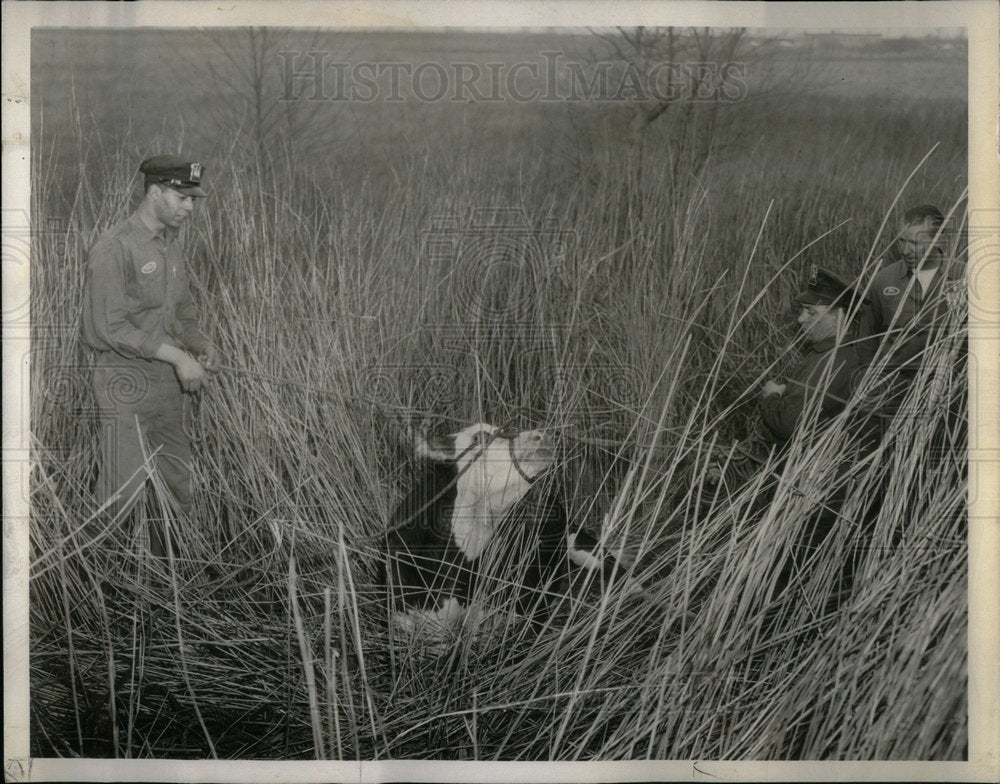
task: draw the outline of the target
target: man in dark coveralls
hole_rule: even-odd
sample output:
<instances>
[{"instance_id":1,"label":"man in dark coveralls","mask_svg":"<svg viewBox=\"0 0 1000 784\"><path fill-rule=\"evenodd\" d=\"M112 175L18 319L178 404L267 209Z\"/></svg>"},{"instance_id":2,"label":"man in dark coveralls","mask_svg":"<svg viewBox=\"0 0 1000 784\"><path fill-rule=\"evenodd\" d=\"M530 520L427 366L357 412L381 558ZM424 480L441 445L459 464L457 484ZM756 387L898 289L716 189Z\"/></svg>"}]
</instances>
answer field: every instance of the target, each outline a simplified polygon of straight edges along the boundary
<instances>
[{"instance_id":1,"label":"man in dark coveralls","mask_svg":"<svg viewBox=\"0 0 1000 784\"><path fill-rule=\"evenodd\" d=\"M783 442L791 438L804 411L821 388L825 389L820 405L820 421L830 418L842 409L850 394L852 379L859 366L856 350L843 335L846 312L852 293L851 286L825 270L813 267L808 285L795 297L801 308L798 319L807 341L805 356L784 384L769 380L762 392L761 413L763 423L776 441Z\"/></svg>"},{"instance_id":2,"label":"man in dark coveralls","mask_svg":"<svg viewBox=\"0 0 1000 784\"><path fill-rule=\"evenodd\" d=\"M191 445L183 425L184 395L198 392L216 361L216 350L199 327L189 288L186 264L178 234L194 209L194 199L207 195L200 186L203 166L168 154L146 159L139 168L144 177L144 196L135 214L103 233L89 254L81 327L83 341L97 351L93 387L101 418L100 462L97 489L98 502L114 514L127 512L143 495L146 455L156 453L153 465L173 495L181 512L187 515L192 506ZM159 557L167 554L162 525L155 521L150 527L150 550Z\"/></svg>"}]
</instances>

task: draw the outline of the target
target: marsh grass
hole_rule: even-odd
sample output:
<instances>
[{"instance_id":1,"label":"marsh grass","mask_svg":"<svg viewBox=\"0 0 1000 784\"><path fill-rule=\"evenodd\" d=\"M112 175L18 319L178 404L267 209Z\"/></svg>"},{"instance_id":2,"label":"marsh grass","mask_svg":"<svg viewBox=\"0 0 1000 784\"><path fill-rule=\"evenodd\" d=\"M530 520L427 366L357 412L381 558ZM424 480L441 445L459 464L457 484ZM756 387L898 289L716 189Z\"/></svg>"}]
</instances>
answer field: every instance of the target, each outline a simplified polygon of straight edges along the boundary
<instances>
[{"instance_id":1,"label":"marsh grass","mask_svg":"<svg viewBox=\"0 0 1000 784\"><path fill-rule=\"evenodd\" d=\"M225 367L189 409L198 491L194 520L181 522L157 483L130 519L108 519L92 500L96 434L87 353L75 338L87 246L124 212L131 165L120 155L66 196L44 148L35 159L33 205L36 236L32 269L31 687L33 752L41 756L292 758L638 759L642 758L961 759L966 753L966 450L965 309L959 302L940 326L898 415L880 420L885 435L874 448L864 438L881 357L840 416L818 428L805 422L785 453L769 450L755 436L757 388L794 359L786 310L798 273L833 239L840 250L822 262L848 275L867 274L892 237L868 231L875 203L880 217L917 161L878 159L877 174L815 186L801 182L764 199L753 167L734 178L725 161L679 194L649 172L609 167L557 197L540 177L497 186L468 160L446 173L415 165L347 192L294 165L260 165L236 151L187 234L195 292ZM552 477L576 520L603 534L605 547L628 555L609 581L577 584L540 631L504 614L519 580L515 568L498 568L482 603L501 620L438 653L401 645L388 634L386 597L376 584L384 529L412 468L407 426L449 431L476 421L549 428L563 439L565 457ZM435 221L514 206L531 229L500 246L464 233L456 254L435 253ZM168 564L149 561L141 532L148 517L165 519L178 553ZM803 531L834 508L839 523L821 545L803 546ZM104 152L100 140L77 135L81 161ZM932 156L919 171L924 183L948 177ZM827 152L826 162L848 161L856 146ZM771 147L753 154L778 161Z\"/></svg>"}]
</instances>

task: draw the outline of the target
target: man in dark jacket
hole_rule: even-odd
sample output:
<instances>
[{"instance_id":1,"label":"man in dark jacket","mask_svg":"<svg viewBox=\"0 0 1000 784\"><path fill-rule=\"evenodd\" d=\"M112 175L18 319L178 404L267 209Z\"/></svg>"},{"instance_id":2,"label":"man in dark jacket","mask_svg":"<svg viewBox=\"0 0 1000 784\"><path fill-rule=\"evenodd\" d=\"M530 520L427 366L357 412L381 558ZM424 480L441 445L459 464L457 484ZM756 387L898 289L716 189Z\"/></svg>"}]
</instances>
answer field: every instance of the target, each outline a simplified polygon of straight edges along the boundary
<instances>
[{"instance_id":1,"label":"man in dark jacket","mask_svg":"<svg viewBox=\"0 0 1000 784\"><path fill-rule=\"evenodd\" d=\"M865 367L870 365L881 345L888 351L886 370L898 372L904 383L916 373L933 327L941 319L950 295L962 296L965 284L965 264L949 254L950 238L945 219L940 210L930 204L909 209L903 217L903 227L897 241L900 259L882 268L875 274L869 289L869 301L861 316L858 347L859 359Z\"/></svg>"},{"instance_id":2,"label":"man in dark jacket","mask_svg":"<svg viewBox=\"0 0 1000 784\"><path fill-rule=\"evenodd\" d=\"M788 441L807 419L822 423L842 411L851 394L859 367L857 352L848 331L847 314L853 310L852 300L856 295L851 285L829 272L813 267L808 285L795 297L801 308L798 320L806 340L805 354L785 383L766 382L761 403L762 422L775 441L781 443ZM803 565L836 527L844 523L840 514L846 488L839 477L825 496L802 522L789 554L783 558L774 586L774 596L782 594ZM838 576L839 590L848 591L853 579L854 556L844 562ZM868 426L865 422L862 432L867 432Z\"/></svg>"},{"instance_id":3,"label":"man in dark jacket","mask_svg":"<svg viewBox=\"0 0 1000 784\"><path fill-rule=\"evenodd\" d=\"M798 320L807 341L805 354L786 382L767 381L762 394L761 413L763 423L776 441L783 442L791 438L806 409L811 405L819 405L820 421L830 418L842 409L850 394L852 379L859 366L856 350L844 335L846 312L852 293L851 286L826 270L813 267L808 285L795 296L801 308ZM817 395L823 399L813 402Z\"/></svg>"},{"instance_id":4,"label":"man in dark jacket","mask_svg":"<svg viewBox=\"0 0 1000 784\"><path fill-rule=\"evenodd\" d=\"M185 515L191 510L191 446L183 426L183 394L198 392L216 359L215 349L199 328L189 288L186 263L177 233L193 211L195 199L206 195L200 186L202 165L165 154L145 160L140 167L145 179L144 197L134 215L103 233L89 254L81 327L82 340L97 351L93 387L101 418L100 464L97 488L98 503L108 503L111 514L124 513L139 500L147 475L144 467L146 455L156 453L154 465ZM154 524L150 531L150 548L158 556L167 554L162 527Z\"/></svg>"}]
</instances>

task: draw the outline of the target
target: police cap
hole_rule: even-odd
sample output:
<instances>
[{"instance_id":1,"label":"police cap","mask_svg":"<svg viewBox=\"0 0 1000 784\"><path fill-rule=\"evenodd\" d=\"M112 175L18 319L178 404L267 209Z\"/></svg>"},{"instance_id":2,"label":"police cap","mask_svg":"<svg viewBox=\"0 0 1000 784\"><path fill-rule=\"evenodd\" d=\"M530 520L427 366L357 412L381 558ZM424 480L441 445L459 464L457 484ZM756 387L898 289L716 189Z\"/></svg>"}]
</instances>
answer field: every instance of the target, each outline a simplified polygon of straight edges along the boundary
<instances>
[{"instance_id":1,"label":"police cap","mask_svg":"<svg viewBox=\"0 0 1000 784\"><path fill-rule=\"evenodd\" d=\"M153 184L165 185L183 194L196 197L203 197L208 194L200 187L203 168L201 163L187 161L180 157L173 155L159 155L144 160L140 166L139 171L144 174L146 186Z\"/></svg>"},{"instance_id":2,"label":"police cap","mask_svg":"<svg viewBox=\"0 0 1000 784\"><path fill-rule=\"evenodd\" d=\"M853 287L832 273L814 265L810 270L810 276L806 287L796 295L795 300L802 304L812 304L831 305L835 303L846 308L853 293Z\"/></svg>"}]
</instances>

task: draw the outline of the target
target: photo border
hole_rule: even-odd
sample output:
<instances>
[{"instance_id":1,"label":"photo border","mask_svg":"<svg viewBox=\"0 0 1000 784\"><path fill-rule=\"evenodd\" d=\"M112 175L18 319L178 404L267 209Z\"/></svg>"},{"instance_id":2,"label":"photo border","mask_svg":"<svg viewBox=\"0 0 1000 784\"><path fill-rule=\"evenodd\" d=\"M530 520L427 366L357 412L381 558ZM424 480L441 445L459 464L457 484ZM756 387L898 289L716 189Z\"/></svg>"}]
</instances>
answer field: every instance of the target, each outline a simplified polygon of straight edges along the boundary
<instances>
[{"instance_id":1,"label":"photo border","mask_svg":"<svg viewBox=\"0 0 1000 784\"><path fill-rule=\"evenodd\" d=\"M567 763L376 761L346 762L267 762L59 759L30 759L28 740L28 556L27 495L29 442L26 391L29 369L23 353L6 351L12 341L27 341L28 326L4 325L3 561L5 776L9 781L97 780L306 781L333 779L344 781L612 781L713 779L771 781L831 780L994 781L1000 774L1000 606L1000 524L1000 470L998 353L994 329L970 329L969 351L980 360L970 387L970 433L970 482L978 484L969 509L969 760L965 762L810 762L642 761ZM160 2L137 3L63 2L3 2L3 207L5 240L14 215L29 215L30 125L30 31L32 27L229 27L260 25L416 30L421 28L568 27L662 24L764 28L829 28L843 29L966 27L969 47L969 236L991 239L1000 231L1000 179L997 164L997 97L1000 92L998 5L988 0L963 2L783 3L751 2L610 3L418 2ZM970 242L970 270L980 271L983 286L973 294L991 307L969 309L996 317L1000 295L996 241ZM4 259L3 306L5 315L27 300L29 265L14 266Z\"/></svg>"}]
</instances>

